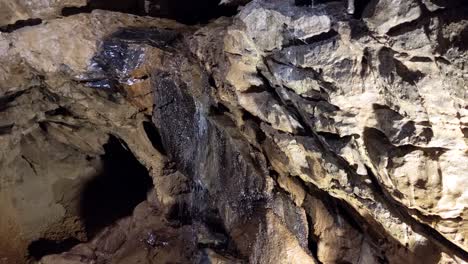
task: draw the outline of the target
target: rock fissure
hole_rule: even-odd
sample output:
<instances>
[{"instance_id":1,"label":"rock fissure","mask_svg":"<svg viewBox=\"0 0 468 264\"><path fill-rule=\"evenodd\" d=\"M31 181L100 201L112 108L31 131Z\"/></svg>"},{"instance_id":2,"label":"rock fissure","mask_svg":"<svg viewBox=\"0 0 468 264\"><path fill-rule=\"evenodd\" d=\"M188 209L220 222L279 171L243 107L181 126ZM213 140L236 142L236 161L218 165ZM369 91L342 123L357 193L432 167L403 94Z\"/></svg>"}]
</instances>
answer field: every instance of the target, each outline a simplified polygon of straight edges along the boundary
<instances>
[{"instance_id":1,"label":"rock fissure","mask_svg":"<svg viewBox=\"0 0 468 264\"><path fill-rule=\"evenodd\" d=\"M4 25L0 26L0 32L3 32L10 33L14 31L25 27L39 25L43 22L41 19L37 18L32 18L30 19L17 21L13 24Z\"/></svg>"}]
</instances>

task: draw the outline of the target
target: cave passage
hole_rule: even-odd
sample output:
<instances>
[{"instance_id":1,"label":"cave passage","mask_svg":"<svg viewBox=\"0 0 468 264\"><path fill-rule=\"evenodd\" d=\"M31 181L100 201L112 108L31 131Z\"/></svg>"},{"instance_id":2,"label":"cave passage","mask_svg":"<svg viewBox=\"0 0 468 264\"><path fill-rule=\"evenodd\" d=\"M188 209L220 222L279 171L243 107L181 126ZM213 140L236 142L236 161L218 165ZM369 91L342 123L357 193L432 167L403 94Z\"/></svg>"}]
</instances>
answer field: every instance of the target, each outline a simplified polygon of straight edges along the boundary
<instances>
[{"instance_id":1,"label":"cave passage","mask_svg":"<svg viewBox=\"0 0 468 264\"><path fill-rule=\"evenodd\" d=\"M131 215L135 206L146 199L147 193L153 186L151 177L149 175L147 170L135 157L123 141L116 137L111 135L108 141L104 146L105 153L100 156L103 166L102 172L87 183L83 190L81 200L81 216L84 221L85 227L88 237L92 237L103 228L110 225L120 218Z\"/></svg>"},{"instance_id":2,"label":"cave passage","mask_svg":"<svg viewBox=\"0 0 468 264\"><path fill-rule=\"evenodd\" d=\"M59 241L44 239L39 239L30 243L28 247L28 251L29 257L35 260L40 260L43 256L51 254L55 254L67 251L80 242L80 241L74 238L69 238L63 241Z\"/></svg>"}]
</instances>

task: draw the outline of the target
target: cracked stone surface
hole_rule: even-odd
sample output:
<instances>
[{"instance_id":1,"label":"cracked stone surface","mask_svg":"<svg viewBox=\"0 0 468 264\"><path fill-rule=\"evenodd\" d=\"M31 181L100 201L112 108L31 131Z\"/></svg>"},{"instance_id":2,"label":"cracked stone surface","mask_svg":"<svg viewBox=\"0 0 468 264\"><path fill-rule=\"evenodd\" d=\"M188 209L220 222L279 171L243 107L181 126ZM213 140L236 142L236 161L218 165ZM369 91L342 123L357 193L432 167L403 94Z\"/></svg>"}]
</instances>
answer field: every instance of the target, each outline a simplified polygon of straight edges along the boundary
<instances>
[{"instance_id":1,"label":"cracked stone surface","mask_svg":"<svg viewBox=\"0 0 468 264\"><path fill-rule=\"evenodd\" d=\"M356 15L347 14L347 1L315 1L305 5L293 0L220 1L229 5L243 4L234 17L220 17L202 25L188 26L166 19L99 10L57 18L57 9L87 4L79 1L42 1L40 7L25 9L20 1L0 2L0 26L39 16L48 22L0 34L0 214L0 263L332 263L464 263L468 261L467 235L468 173L467 27L466 6L460 1L411 1L373 0L356 4ZM141 183L144 189L131 189ZM86 201L91 192L93 202Z\"/></svg>"}]
</instances>

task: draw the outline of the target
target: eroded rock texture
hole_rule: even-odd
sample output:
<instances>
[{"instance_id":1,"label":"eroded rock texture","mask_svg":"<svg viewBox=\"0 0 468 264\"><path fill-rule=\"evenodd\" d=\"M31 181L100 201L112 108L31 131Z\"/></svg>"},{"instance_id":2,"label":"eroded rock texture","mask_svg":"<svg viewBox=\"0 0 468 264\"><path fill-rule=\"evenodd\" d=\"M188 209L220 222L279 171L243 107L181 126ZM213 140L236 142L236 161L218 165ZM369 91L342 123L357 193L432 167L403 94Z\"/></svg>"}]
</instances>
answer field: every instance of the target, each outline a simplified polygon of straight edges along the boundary
<instances>
[{"instance_id":1,"label":"eroded rock texture","mask_svg":"<svg viewBox=\"0 0 468 264\"><path fill-rule=\"evenodd\" d=\"M188 26L169 20L100 10L74 9L67 17L43 16L44 23L0 34L0 169L0 263L371 263L463 263L468 261L467 226L468 129L467 70L467 9L461 1L355 1L355 14L347 14L347 1L254 0L239 8L236 16L218 18L204 25ZM143 13L166 8L163 1L143 3ZM11 9L3 9L10 25L23 18ZM234 7L247 1L222 1ZM66 2L48 6L67 6Z\"/></svg>"}]
</instances>

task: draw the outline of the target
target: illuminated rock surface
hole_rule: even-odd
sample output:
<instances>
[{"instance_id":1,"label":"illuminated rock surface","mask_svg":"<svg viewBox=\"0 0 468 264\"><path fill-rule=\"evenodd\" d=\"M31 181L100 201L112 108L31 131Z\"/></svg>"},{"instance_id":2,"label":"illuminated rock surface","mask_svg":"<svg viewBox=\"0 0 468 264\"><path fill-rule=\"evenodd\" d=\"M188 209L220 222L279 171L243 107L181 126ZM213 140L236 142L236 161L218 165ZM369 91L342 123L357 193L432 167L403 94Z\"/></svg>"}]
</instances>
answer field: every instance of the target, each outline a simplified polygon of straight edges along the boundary
<instances>
[{"instance_id":1,"label":"illuminated rock surface","mask_svg":"<svg viewBox=\"0 0 468 264\"><path fill-rule=\"evenodd\" d=\"M468 176L467 11L461 1L356 1L356 14L347 15L345 1L325 1L303 5L291 0L254 0L241 7L234 17L218 17L227 13L209 1L203 3L215 12L181 19L180 13L162 12L164 1L143 2L141 12L102 4L103 9L129 12L92 11L89 3L65 1L37 1L47 12L35 6L28 9L18 1L0 3L10 9L1 9L0 25L6 32L0 34L0 214L0 263L339 263L462 263L468 261L467 222ZM38 25L16 23L30 18L42 18ZM156 15L191 23L198 21L203 25L185 25ZM60 18L65 6L70 14Z\"/></svg>"}]
</instances>

